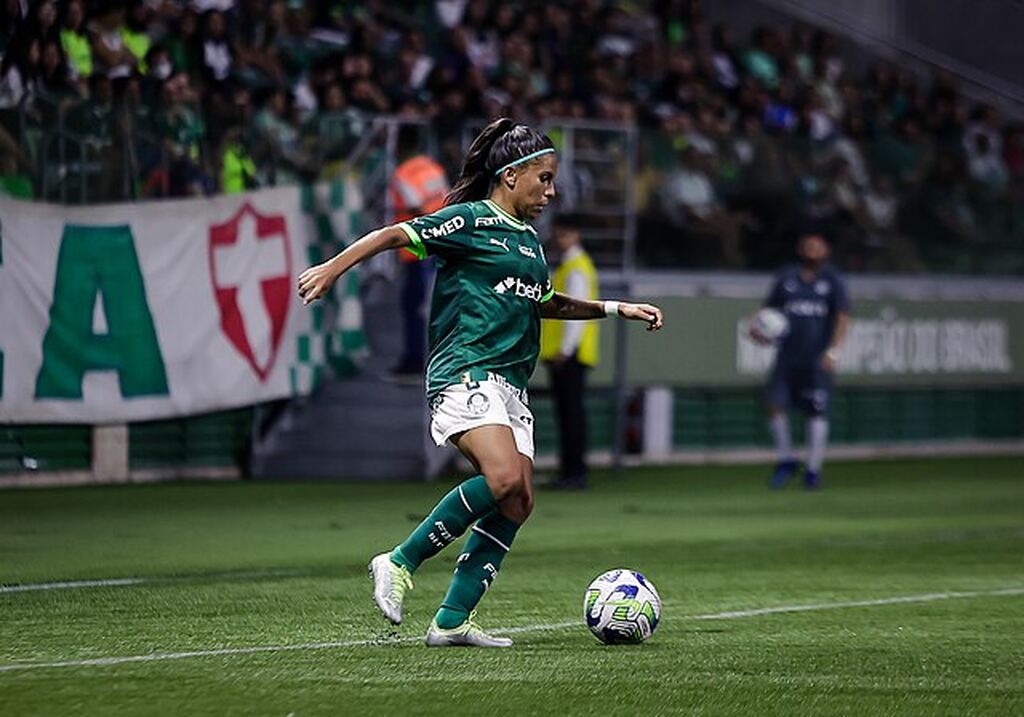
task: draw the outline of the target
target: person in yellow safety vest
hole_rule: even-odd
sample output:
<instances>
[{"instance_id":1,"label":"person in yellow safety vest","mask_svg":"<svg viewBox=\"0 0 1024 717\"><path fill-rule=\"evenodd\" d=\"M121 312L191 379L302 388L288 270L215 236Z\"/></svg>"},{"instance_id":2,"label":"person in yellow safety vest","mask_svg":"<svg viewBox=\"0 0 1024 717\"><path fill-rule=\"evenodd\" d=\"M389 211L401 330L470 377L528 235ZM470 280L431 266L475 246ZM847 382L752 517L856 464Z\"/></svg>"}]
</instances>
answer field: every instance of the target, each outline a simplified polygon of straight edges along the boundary
<instances>
[{"instance_id":1,"label":"person in yellow safety vest","mask_svg":"<svg viewBox=\"0 0 1024 717\"><path fill-rule=\"evenodd\" d=\"M599 327L596 321L567 321L543 320L542 325L540 359L548 368L559 436L559 477L547 486L562 489L585 489L587 485L587 424L584 403L587 371L597 365L599 358ZM598 276L593 262L583 247L577 222L571 216L559 216L555 222L554 240L560 256L559 263L552 276L554 290L576 298L592 300L598 297Z\"/></svg>"},{"instance_id":2,"label":"person in yellow safety vest","mask_svg":"<svg viewBox=\"0 0 1024 717\"><path fill-rule=\"evenodd\" d=\"M140 3L132 7L124 25L120 29L120 34L124 45L136 60L136 69L143 74L148 73L148 66L146 58L152 46L152 40L148 34L149 17L150 9L145 3Z\"/></svg>"},{"instance_id":3,"label":"person in yellow safety vest","mask_svg":"<svg viewBox=\"0 0 1024 717\"><path fill-rule=\"evenodd\" d=\"M70 0L64 8L64 21L59 35L66 58L72 80L82 88L86 87L89 78L93 72L93 59L91 43L84 30L84 12L81 0Z\"/></svg>"},{"instance_id":4,"label":"person in yellow safety vest","mask_svg":"<svg viewBox=\"0 0 1024 717\"><path fill-rule=\"evenodd\" d=\"M226 132L222 145L220 181L221 191L225 194L238 194L250 189L259 188L259 183L256 166L249 152L243 137L243 130L237 126Z\"/></svg>"},{"instance_id":5,"label":"person in yellow safety vest","mask_svg":"<svg viewBox=\"0 0 1024 717\"><path fill-rule=\"evenodd\" d=\"M419 151L419 135L416 127L402 127L398 134L398 156L404 159L394 171L389 187L394 214L392 222L409 221L418 216L434 212L444 207L449 185L444 168L434 159ZM427 340L425 303L434 268L434 260L430 258L421 261L409 251L398 252L403 272L400 302L403 326L403 350L397 366L392 369L397 376L414 376L418 379L424 368Z\"/></svg>"}]
</instances>

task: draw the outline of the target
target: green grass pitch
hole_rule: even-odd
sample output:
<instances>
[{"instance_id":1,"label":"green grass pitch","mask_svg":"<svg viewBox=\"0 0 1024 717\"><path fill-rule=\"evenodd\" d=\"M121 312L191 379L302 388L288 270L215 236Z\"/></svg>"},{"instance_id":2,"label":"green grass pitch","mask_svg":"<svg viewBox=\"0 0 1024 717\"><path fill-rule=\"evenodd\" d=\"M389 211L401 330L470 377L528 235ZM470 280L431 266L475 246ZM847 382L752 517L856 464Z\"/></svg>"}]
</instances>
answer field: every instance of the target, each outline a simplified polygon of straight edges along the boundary
<instances>
[{"instance_id":1,"label":"green grass pitch","mask_svg":"<svg viewBox=\"0 0 1024 717\"><path fill-rule=\"evenodd\" d=\"M185 484L0 492L0 685L0 713L7 715L563 715L611 713L729 715L1023 715L1024 704L1024 461L1018 458L832 463L825 491L767 491L764 466L637 469L618 479L603 473L586 494L543 494L478 615L487 628L515 628L516 647L508 651L430 650L420 642L458 555L454 546L420 570L397 638L372 606L366 561L401 540L448 485L286 484ZM664 598L663 620L653 639L641 646L603 647L582 624L582 592L596 574L616 566L642 570ZM119 580L124 583L57 587L54 582Z\"/></svg>"}]
</instances>

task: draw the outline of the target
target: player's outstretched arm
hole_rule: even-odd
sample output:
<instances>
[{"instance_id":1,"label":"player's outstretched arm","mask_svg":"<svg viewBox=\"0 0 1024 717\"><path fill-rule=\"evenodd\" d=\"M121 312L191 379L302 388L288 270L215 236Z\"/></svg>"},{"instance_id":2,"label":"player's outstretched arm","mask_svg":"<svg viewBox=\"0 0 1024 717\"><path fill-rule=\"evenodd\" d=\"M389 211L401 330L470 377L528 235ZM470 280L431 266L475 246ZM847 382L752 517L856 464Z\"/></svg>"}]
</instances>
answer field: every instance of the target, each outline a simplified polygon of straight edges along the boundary
<instances>
[{"instance_id":1,"label":"player's outstretched arm","mask_svg":"<svg viewBox=\"0 0 1024 717\"><path fill-rule=\"evenodd\" d=\"M397 226L389 226L372 231L354 242L328 261L308 268L299 276L297 288L300 297L307 305L322 297L343 274L357 264L383 251L410 246L411 242L407 234Z\"/></svg>"},{"instance_id":2,"label":"player's outstretched arm","mask_svg":"<svg viewBox=\"0 0 1024 717\"><path fill-rule=\"evenodd\" d=\"M660 330L663 325L663 316L659 307L643 303L638 304L612 301L593 301L578 299L556 291L551 299L541 304L541 316L545 318L567 320L577 320L594 319L617 315L627 319L644 321L648 323L648 330Z\"/></svg>"}]
</instances>

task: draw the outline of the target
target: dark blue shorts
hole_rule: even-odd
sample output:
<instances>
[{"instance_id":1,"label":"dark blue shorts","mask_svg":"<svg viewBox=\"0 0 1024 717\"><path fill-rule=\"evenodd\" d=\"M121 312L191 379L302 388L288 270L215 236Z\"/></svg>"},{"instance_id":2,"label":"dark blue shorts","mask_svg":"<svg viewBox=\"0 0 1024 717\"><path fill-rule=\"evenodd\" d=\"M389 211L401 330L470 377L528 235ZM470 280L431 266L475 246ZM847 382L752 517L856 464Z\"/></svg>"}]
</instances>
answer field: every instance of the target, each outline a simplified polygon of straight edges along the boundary
<instances>
[{"instance_id":1,"label":"dark blue shorts","mask_svg":"<svg viewBox=\"0 0 1024 717\"><path fill-rule=\"evenodd\" d=\"M817 364L809 365L789 365L779 362L773 369L766 387L765 396L767 404L771 407L787 410L796 407L809 415L824 415L828 413L832 389L832 375Z\"/></svg>"}]
</instances>

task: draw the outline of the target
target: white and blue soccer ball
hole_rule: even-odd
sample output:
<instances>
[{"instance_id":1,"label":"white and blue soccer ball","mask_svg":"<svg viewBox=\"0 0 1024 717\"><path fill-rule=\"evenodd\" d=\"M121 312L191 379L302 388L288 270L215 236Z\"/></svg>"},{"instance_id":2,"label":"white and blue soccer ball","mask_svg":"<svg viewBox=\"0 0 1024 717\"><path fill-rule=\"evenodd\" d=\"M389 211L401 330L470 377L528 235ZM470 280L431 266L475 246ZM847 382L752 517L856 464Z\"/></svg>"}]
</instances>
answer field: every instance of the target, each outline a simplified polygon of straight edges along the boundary
<instances>
[{"instance_id":1,"label":"white and blue soccer ball","mask_svg":"<svg viewBox=\"0 0 1024 717\"><path fill-rule=\"evenodd\" d=\"M754 316L751 323L751 330L765 341L772 342L778 341L788 332L789 326L788 320L784 313L771 307L763 307Z\"/></svg>"},{"instance_id":2,"label":"white and blue soccer ball","mask_svg":"<svg viewBox=\"0 0 1024 717\"><path fill-rule=\"evenodd\" d=\"M587 589L584 598L584 614L587 625L593 634L604 644L638 644L650 638L660 622L661 612L660 596L652 583L641 573L627 569L615 569L604 573L596 578Z\"/></svg>"}]
</instances>

